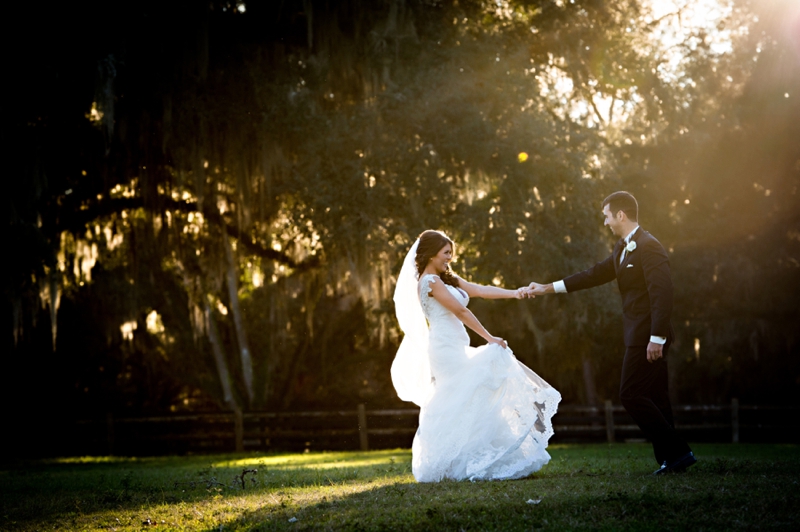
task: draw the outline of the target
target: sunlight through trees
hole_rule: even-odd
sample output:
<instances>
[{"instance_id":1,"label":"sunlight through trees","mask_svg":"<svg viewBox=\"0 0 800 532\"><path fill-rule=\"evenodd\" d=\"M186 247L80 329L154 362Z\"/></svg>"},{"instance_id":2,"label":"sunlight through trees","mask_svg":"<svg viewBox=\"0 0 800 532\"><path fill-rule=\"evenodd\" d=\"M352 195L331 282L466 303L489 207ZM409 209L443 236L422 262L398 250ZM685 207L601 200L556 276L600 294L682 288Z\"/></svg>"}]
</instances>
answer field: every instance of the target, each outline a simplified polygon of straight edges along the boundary
<instances>
[{"instance_id":1,"label":"sunlight through trees","mask_svg":"<svg viewBox=\"0 0 800 532\"><path fill-rule=\"evenodd\" d=\"M640 199L643 226L659 238L672 255L678 337L673 365L677 401L722 401L733 392L775 401L800 384L796 328L800 251L797 186L800 182L800 107L794 93L800 81L800 17L790 3L736 0L480 1L393 0L386 2L228 2L217 0L176 5L124 2L115 7L61 6L40 15L46 37L14 59L16 109L4 114L3 125L11 156L6 222L17 257L4 277L9 346L21 371L38 358L51 361L52 398L66 393L75 409L270 408L362 402L396 404L387 373L399 336L390 301L402 257L420 230L441 227L457 241L456 271L476 281L514 287L533 281L555 281L602 258L613 244L601 221L599 202L611 190L628 189ZM615 289L608 287L572 297L473 306L488 328L506 336L517 354L576 403L616 398L619 331ZM66 40L60 17L68 13L110 31Z\"/></svg>"}]
</instances>

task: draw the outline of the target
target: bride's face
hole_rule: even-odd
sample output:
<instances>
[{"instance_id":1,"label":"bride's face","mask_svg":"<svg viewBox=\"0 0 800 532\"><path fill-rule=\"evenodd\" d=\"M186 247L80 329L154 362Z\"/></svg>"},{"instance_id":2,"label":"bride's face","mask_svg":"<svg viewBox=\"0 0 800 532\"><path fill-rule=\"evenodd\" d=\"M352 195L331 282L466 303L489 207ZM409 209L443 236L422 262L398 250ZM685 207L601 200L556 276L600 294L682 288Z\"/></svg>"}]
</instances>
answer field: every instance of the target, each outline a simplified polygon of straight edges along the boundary
<instances>
[{"instance_id":1,"label":"bride's face","mask_svg":"<svg viewBox=\"0 0 800 532\"><path fill-rule=\"evenodd\" d=\"M452 259L452 247L448 242L431 260L431 264L435 269L437 273L441 273L446 270L448 265Z\"/></svg>"}]
</instances>

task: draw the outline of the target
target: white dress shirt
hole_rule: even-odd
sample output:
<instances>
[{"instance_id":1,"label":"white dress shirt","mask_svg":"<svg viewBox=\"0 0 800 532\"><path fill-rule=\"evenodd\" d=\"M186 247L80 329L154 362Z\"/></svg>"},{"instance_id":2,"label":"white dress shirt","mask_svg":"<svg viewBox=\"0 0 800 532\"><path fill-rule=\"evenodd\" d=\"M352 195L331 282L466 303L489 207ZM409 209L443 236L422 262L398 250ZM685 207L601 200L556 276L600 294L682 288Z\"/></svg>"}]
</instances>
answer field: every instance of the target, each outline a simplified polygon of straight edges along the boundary
<instances>
[{"instance_id":1,"label":"white dress shirt","mask_svg":"<svg viewBox=\"0 0 800 532\"><path fill-rule=\"evenodd\" d=\"M568 293L563 280L560 280L553 283L554 291L557 293ZM650 341L657 344L666 344L666 338L658 336L651 336ZM625 238L625 246L627 246L635 232L639 229L638 224ZM627 254L626 247L623 247L623 251L620 255L620 265L623 261Z\"/></svg>"}]
</instances>

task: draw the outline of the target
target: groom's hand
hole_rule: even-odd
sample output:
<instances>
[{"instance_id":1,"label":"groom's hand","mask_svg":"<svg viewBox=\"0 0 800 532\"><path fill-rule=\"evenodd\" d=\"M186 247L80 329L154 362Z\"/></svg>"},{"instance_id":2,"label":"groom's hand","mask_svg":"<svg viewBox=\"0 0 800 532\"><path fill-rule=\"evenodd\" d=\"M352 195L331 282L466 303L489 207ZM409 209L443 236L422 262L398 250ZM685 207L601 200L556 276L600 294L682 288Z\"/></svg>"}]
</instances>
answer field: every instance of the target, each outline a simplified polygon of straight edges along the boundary
<instances>
[{"instance_id":1,"label":"groom's hand","mask_svg":"<svg viewBox=\"0 0 800 532\"><path fill-rule=\"evenodd\" d=\"M651 342L647 345L647 359L650 363L654 362L663 356L663 345Z\"/></svg>"},{"instance_id":2,"label":"groom's hand","mask_svg":"<svg viewBox=\"0 0 800 532\"><path fill-rule=\"evenodd\" d=\"M534 297L538 295L543 295L547 293L547 287L550 285L543 285L532 281L528 287L528 291L529 297Z\"/></svg>"}]
</instances>

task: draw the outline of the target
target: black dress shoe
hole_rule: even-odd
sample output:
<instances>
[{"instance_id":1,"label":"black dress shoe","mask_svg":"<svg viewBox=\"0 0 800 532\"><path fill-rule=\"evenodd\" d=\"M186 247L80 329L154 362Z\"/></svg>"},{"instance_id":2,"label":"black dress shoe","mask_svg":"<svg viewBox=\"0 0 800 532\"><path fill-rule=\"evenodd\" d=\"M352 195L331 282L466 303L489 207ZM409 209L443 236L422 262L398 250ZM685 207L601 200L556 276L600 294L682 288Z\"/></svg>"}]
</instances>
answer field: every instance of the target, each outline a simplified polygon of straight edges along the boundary
<instances>
[{"instance_id":1,"label":"black dress shoe","mask_svg":"<svg viewBox=\"0 0 800 532\"><path fill-rule=\"evenodd\" d=\"M653 473L655 475L659 475L669 473L676 473L685 471L689 467L696 463L697 461L692 452L690 452L676 459L663 462L660 468Z\"/></svg>"}]
</instances>

